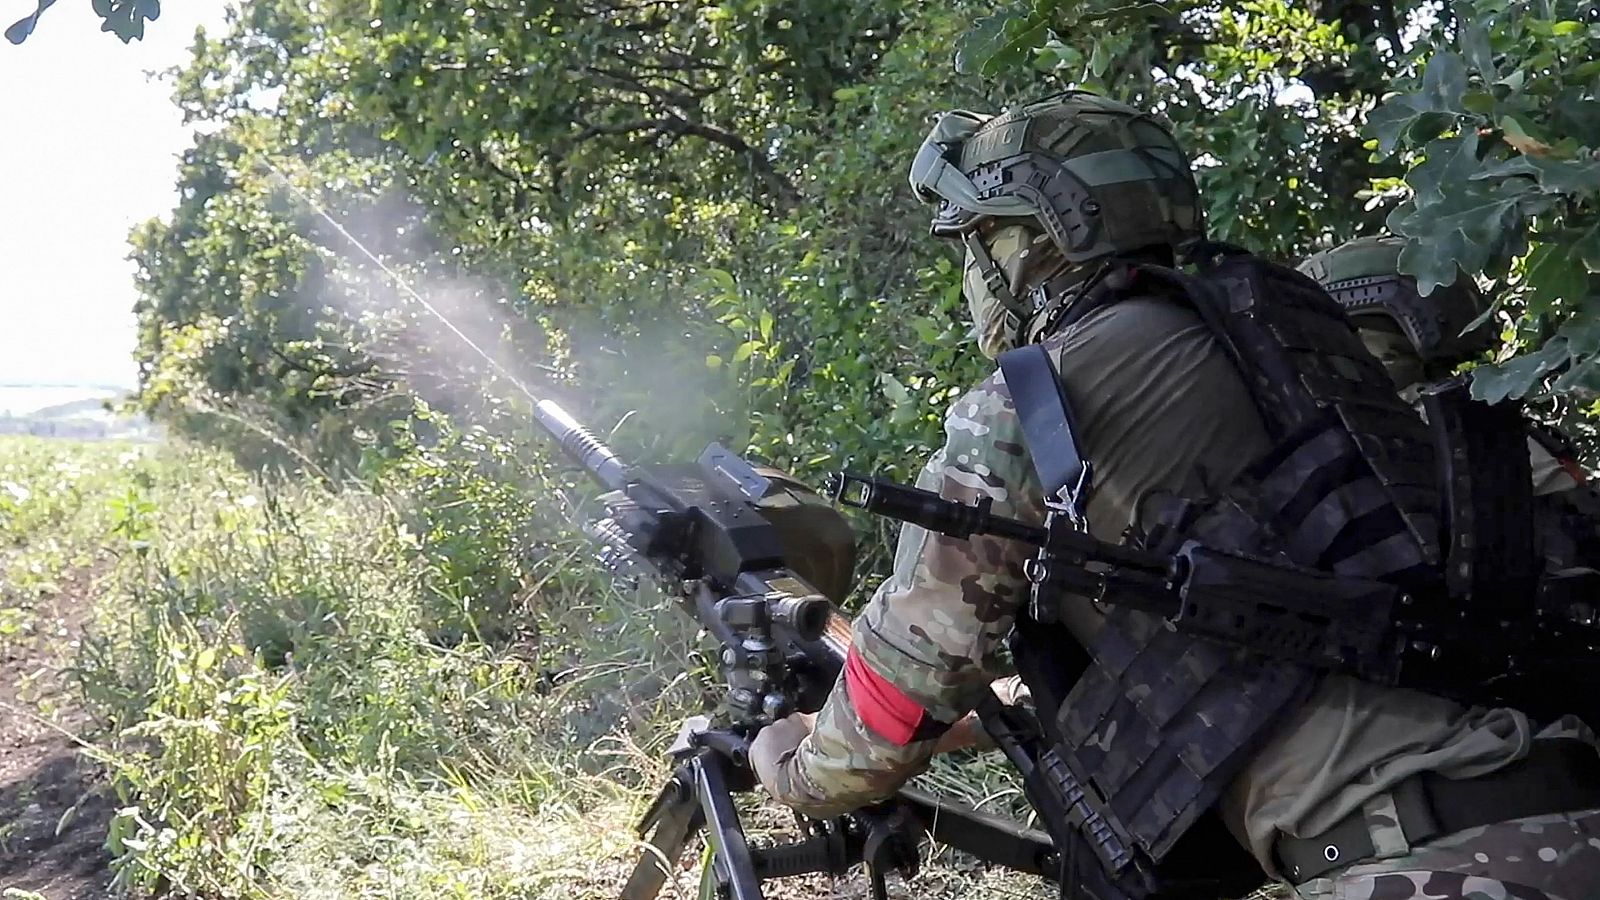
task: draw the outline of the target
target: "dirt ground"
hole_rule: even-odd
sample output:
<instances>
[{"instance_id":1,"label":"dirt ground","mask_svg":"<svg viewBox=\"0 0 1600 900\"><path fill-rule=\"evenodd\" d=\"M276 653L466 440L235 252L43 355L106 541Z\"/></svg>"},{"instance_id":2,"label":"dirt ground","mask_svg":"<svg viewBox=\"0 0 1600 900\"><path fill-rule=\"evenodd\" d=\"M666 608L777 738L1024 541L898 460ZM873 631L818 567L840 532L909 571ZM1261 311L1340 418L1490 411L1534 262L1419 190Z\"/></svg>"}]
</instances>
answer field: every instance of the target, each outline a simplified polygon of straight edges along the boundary
<instances>
[{"instance_id":1,"label":"dirt ground","mask_svg":"<svg viewBox=\"0 0 1600 900\"><path fill-rule=\"evenodd\" d=\"M25 614L24 625L16 634L0 635L0 891L32 892L50 900L97 900L111 896L107 888L110 876L103 841L115 804L92 766L68 735L81 731L85 719L74 703L64 670L77 643L90 603L94 574L86 570L63 579L58 592L40 599Z\"/></svg>"}]
</instances>

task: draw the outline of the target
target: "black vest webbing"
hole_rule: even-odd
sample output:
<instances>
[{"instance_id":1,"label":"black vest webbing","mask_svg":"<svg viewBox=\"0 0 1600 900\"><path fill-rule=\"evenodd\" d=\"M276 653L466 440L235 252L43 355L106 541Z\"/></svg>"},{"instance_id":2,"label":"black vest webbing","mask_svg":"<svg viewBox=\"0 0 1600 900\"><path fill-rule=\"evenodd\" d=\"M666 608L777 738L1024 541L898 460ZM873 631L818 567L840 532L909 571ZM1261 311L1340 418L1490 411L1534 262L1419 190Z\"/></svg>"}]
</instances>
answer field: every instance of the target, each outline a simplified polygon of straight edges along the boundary
<instances>
[{"instance_id":1,"label":"black vest webbing","mask_svg":"<svg viewBox=\"0 0 1600 900\"><path fill-rule=\"evenodd\" d=\"M1397 579L1429 571L1437 558L1437 500L1429 442L1416 417L1394 394L1381 367L1356 337L1339 307L1309 279L1258 259L1229 258L1201 279L1167 269L1140 268L1141 276L1194 307L1235 363L1277 445L1222 494L1201 507L1185 506L1183 521L1163 523L1169 536L1195 538L1219 549L1286 558L1299 565L1366 578ZM1041 762L1061 769L1073 796L1082 851L1095 855L1107 880L1094 879L1099 898L1144 897L1161 892L1161 864L1181 836L1213 805L1286 713L1299 705L1315 685L1316 671L1177 633L1149 614L1113 607L1089 651L1093 661L1063 701L1054 721L1061 740ZM1007 384L1023 421L1031 455L1047 488L1068 482L1078 443L1065 410L1056 373L1041 349L1033 348L1030 363L1006 369Z\"/></svg>"}]
</instances>

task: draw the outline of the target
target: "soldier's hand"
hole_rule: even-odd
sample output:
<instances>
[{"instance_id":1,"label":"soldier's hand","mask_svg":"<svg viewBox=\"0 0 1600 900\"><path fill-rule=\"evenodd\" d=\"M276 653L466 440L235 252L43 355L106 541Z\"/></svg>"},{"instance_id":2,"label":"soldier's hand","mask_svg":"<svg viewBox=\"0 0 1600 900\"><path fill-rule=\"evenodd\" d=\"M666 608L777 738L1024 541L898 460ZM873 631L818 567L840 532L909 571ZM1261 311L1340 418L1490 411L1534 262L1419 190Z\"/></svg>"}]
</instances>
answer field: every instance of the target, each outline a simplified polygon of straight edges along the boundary
<instances>
[{"instance_id":1,"label":"soldier's hand","mask_svg":"<svg viewBox=\"0 0 1600 900\"><path fill-rule=\"evenodd\" d=\"M781 776L781 769L794 754L803 740L811 733L815 719L814 714L795 713L762 729L750 745L749 756L751 767L765 790L774 797L783 799L786 795L782 787L788 781Z\"/></svg>"},{"instance_id":2,"label":"soldier's hand","mask_svg":"<svg viewBox=\"0 0 1600 900\"><path fill-rule=\"evenodd\" d=\"M993 749L993 743L984 732L976 714L969 714L954 724L939 737L932 752L936 755L968 749Z\"/></svg>"},{"instance_id":3,"label":"soldier's hand","mask_svg":"<svg viewBox=\"0 0 1600 900\"><path fill-rule=\"evenodd\" d=\"M986 751L995 749L994 741L983 728L976 714L970 713L945 732L936 743L934 751L935 755L967 749L974 749ZM1031 705L1031 694L1019 676L1014 675L998 679L991 683L990 688L1002 702L1008 705Z\"/></svg>"}]
</instances>

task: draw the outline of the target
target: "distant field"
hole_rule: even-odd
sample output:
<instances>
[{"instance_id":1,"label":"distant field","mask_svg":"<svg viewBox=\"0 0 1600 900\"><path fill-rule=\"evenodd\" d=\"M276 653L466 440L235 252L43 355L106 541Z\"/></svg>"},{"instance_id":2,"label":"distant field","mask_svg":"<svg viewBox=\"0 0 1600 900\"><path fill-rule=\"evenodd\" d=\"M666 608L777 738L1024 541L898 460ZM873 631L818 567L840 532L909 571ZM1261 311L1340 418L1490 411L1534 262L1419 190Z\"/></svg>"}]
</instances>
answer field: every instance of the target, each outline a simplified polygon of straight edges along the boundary
<instances>
[{"instance_id":1,"label":"distant field","mask_svg":"<svg viewBox=\"0 0 1600 900\"><path fill-rule=\"evenodd\" d=\"M103 386L76 386L0 385L0 415L23 416L53 407L89 400L99 400L111 398L126 392L122 389Z\"/></svg>"},{"instance_id":2,"label":"distant field","mask_svg":"<svg viewBox=\"0 0 1600 900\"><path fill-rule=\"evenodd\" d=\"M108 386L30 385L0 385L0 434L91 440L116 439L149 440L159 436L159 431L142 415L125 413L106 408L107 401L118 402L129 393L126 389Z\"/></svg>"}]
</instances>

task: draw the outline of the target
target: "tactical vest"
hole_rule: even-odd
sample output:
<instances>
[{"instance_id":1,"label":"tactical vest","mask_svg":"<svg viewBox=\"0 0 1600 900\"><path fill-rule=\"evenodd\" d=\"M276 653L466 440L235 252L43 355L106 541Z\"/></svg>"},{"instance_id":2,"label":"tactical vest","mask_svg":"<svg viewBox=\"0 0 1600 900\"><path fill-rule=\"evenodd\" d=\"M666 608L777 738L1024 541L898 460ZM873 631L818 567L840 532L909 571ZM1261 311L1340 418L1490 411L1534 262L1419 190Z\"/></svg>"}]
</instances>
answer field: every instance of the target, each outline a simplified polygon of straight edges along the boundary
<instances>
[{"instance_id":1,"label":"tactical vest","mask_svg":"<svg viewBox=\"0 0 1600 900\"><path fill-rule=\"evenodd\" d=\"M1233 361L1255 402L1275 447L1216 499L1160 503L1142 541L1146 549L1170 550L1191 537L1221 550L1280 557L1304 567L1425 588L1438 582L1441 556L1437 462L1427 427L1397 396L1383 369L1361 342L1338 305L1310 278L1253 256L1223 256L1197 277L1154 265L1135 268L1140 294L1153 286L1194 308ZM1090 663L1062 700L1053 721L1055 742L1040 758L1041 767L1057 772L1080 843L1067 854L1093 857L1098 873L1077 865L1078 890L1101 899L1186 896L1164 867L1174 847L1244 767L1284 715L1302 703L1317 683L1318 671L1175 632L1155 616L1113 606L1089 651ZM1102 291L1079 306L1114 302L1130 292Z\"/></svg>"}]
</instances>

